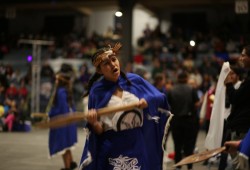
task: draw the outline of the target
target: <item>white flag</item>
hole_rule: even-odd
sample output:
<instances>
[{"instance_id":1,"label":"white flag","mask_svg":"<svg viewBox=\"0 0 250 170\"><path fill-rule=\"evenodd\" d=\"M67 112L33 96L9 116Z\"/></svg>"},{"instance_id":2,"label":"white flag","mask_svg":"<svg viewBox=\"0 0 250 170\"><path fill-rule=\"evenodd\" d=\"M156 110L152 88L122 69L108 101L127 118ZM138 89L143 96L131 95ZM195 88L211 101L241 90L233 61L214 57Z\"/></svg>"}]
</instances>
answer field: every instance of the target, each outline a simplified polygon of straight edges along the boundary
<instances>
[{"instance_id":1,"label":"white flag","mask_svg":"<svg viewBox=\"0 0 250 170\"><path fill-rule=\"evenodd\" d=\"M224 81L230 71L230 67L229 62L225 62L222 67L217 84L216 88L214 101L211 115L209 128L208 133L205 140L205 148L207 148L209 150L221 147L222 138L223 134L224 120L227 115L225 114L229 111L225 108L225 96L226 88L224 84Z\"/></svg>"}]
</instances>

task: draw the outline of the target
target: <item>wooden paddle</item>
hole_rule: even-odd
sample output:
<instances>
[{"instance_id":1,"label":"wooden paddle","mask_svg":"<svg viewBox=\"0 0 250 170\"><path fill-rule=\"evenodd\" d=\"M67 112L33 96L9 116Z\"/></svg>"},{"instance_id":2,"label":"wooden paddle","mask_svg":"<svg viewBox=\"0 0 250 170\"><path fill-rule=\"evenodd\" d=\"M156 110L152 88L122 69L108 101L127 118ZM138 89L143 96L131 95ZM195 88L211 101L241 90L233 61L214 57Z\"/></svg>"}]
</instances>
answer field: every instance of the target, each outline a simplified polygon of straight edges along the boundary
<instances>
[{"instance_id":1,"label":"wooden paddle","mask_svg":"<svg viewBox=\"0 0 250 170\"><path fill-rule=\"evenodd\" d=\"M69 124L78 122L83 120L86 119L87 115L87 113L79 112L76 112L72 113L56 116L52 118L48 121L40 122L35 124L36 127L43 128L56 128L64 126ZM136 103L132 103L127 105L121 106L109 107L105 107L97 110L97 112L98 116L105 115L116 112L121 111L125 111L130 110L138 106L139 104L137 101Z\"/></svg>"},{"instance_id":2,"label":"wooden paddle","mask_svg":"<svg viewBox=\"0 0 250 170\"><path fill-rule=\"evenodd\" d=\"M200 153L194 154L186 157L176 164L172 166L174 167L181 166L183 165L190 164L191 164L203 161L208 159L226 150L226 147L224 146L222 147L211 150L204 151Z\"/></svg>"},{"instance_id":3,"label":"wooden paddle","mask_svg":"<svg viewBox=\"0 0 250 170\"><path fill-rule=\"evenodd\" d=\"M31 118L48 118L48 114L46 113L32 113L31 116Z\"/></svg>"}]
</instances>

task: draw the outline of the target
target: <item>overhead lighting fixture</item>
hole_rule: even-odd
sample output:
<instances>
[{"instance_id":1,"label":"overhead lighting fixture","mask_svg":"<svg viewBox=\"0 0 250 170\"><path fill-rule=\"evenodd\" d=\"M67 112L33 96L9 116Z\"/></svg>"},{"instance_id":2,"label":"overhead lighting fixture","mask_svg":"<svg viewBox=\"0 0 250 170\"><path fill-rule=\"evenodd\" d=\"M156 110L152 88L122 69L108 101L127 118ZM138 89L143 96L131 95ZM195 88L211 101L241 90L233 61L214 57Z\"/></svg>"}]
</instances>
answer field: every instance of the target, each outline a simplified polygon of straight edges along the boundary
<instances>
[{"instance_id":1,"label":"overhead lighting fixture","mask_svg":"<svg viewBox=\"0 0 250 170\"><path fill-rule=\"evenodd\" d=\"M194 47L196 43L194 42L196 41L192 40L190 42L190 46Z\"/></svg>"},{"instance_id":2,"label":"overhead lighting fixture","mask_svg":"<svg viewBox=\"0 0 250 170\"><path fill-rule=\"evenodd\" d=\"M123 15L121 11L117 11L115 14L116 17L121 17Z\"/></svg>"}]
</instances>

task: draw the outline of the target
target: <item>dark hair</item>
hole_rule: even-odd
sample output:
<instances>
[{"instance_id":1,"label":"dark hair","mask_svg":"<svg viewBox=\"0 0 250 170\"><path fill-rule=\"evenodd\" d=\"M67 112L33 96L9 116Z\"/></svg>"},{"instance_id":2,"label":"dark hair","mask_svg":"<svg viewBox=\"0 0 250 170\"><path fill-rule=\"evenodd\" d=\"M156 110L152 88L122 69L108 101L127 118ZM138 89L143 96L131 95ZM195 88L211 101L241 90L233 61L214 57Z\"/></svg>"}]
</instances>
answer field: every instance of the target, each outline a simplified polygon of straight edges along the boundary
<instances>
[{"instance_id":1,"label":"dark hair","mask_svg":"<svg viewBox=\"0 0 250 170\"><path fill-rule=\"evenodd\" d=\"M98 74L100 73L95 72L93 76L90 79L86 88L86 91L83 96L84 97L88 96L91 88L94 83L101 77L102 77L102 74ZM94 60L100 55L106 51L110 50L110 47L106 47L102 48L98 50L93 54L92 59L92 64ZM127 78L126 74L122 71L120 71L121 76L126 79L128 84L130 85L132 84L130 80Z\"/></svg>"},{"instance_id":2,"label":"dark hair","mask_svg":"<svg viewBox=\"0 0 250 170\"><path fill-rule=\"evenodd\" d=\"M83 96L84 97L88 96L91 88L92 86L102 75L96 72L94 74L90 79L86 88L86 91ZM122 71L120 73L122 77L126 79L128 84L128 85L132 85L131 81L127 78L126 74Z\"/></svg>"},{"instance_id":3,"label":"dark hair","mask_svg":"<svg viewBox=\"0 0 250 170\"><path fill-rule=\"evenodd\" d=\"M84 97L88 96L89 93L91 88L95 81L96 82L102 75L96 72L95 72L93 76L92 76L88 82L86 89L86 91L83 96Z\"/></svg>"},{"instance_id":4,"label":"dark hair","mask_svg":"<svg viewBox=\"0 0 250 170\"><path fill-rule=\"evenodd\" d=\"M245 46L243 49L245 49L246 54L249 58L250 56L250 45Z\"/></svg>"},{"instance_id":5,"label":"dark hair","mask_svg":"<svg viewBox=\"0 0 250 170\"><path fill-rule=\"evenodd\" d=\"M244 73L244 69L243 69L237 65L230 65L231 70L236 74L238 75L240 80L242 80L243 75Z\"/></svg>"},{"instance_id":6,"label":"dark hair","mask_svg":"<svg viewBox=\"0 0 250 170\"><path fill-rule=\"evenodd\" d=\"M59 72L64 73L73 73L73 69L71 65L69 64L63 63L61 66L61 67Z\"/></svg>"},{"instance_id":7,"label":"dark hair","mask_svg":"<svg viewBox=\"0 0 250 170\"><path fill-rule=\"evenodd\" d=\"M160 73L157 73L154 78L154 86L158 85L160 81L161 82L164 78L164 74Z\"/></svg>"},{"instance_id":8,"label":"dark hair","mask_svg":"<svg viewBox=\"0 0 250 170\"><path fill-rule=\"evenodd\" d=\"M47 113L50 109L52 105L56 105L58 101L57 100L56 95L57 97L57 89L60 87L64 87L66 89L67 95L67 102L71 108L72 106L73 108L73 98L72 85L71 80L73 73L73 69L71 65L67 64L62 64L60 69L56 76L57 83L56 83L53 91L46 109L46 111Z\"/></svg>"},{"instance_id":9,"label":"dark hair","mask_svg":"<svg viewBox=\"0 0 250 170\"><path fill-rule=\"evenodd\" d=\"M91 58L92 62L93 63L98 56L107 51L110 50L110 47L104 47L100 49L99 49L93 54Z\"/></svg>"},{"instance_id":10,"label":"dark hair","mask_svg":"<svg viewBox=\"0 0 250 170\"><path fill-rule=\"evenodd\" d=\"M186 72L182 72L178 74L178 82L181 83L186 83L188 78L188 74Z\"/></svg>"}]
</instances>

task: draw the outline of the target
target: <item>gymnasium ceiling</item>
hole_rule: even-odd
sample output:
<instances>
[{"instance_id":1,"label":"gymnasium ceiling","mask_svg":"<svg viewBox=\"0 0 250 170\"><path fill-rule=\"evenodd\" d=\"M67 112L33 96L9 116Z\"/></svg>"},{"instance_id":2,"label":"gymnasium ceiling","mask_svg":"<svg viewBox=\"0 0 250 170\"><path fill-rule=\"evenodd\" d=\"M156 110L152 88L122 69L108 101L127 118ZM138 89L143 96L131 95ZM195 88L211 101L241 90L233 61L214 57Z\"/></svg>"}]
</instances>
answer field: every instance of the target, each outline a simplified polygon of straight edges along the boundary
<instances>
[{"instance_id":1,"label":"gymnasium ceiling","mask_svg":"<svg viewBox=\"0 0 250 170\"><path fill-rule=\"evenodd\" d=\"M80 9L86 13L90 12L94 9L99 8L118 7L119 3L118 0L0 0L0 9L12 8L13 7L16 9L52 9L56 8L58 9L73 8ZM214 9L221 8L230 8L234 7L235 0L132 0L136 2L146 8L151 10L156 13L161 13L169 9L174 9L179 8L177 9L204 8ZM131 0L123 0L127 3Z\"/></svg>"}]
</instances>

